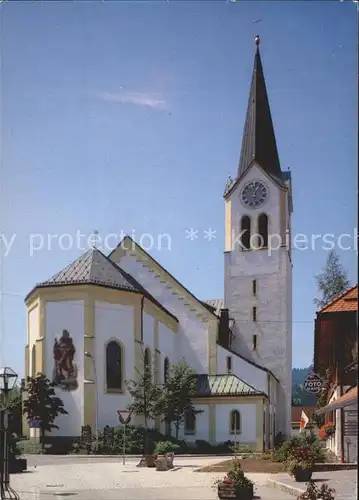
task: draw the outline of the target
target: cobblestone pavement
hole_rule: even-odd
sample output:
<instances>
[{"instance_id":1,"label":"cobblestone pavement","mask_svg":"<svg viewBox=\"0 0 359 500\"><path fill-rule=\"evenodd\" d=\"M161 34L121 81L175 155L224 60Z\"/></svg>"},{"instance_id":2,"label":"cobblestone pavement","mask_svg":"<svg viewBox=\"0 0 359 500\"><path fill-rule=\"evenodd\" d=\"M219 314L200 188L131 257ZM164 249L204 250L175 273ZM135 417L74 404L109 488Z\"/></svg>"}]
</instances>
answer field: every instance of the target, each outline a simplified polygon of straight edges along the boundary
<instances>
[{"instance_id":1,"label":"cobblestone pavement","mask_svg":"<svg viewBox=\"0 0 359 500\"><path fill-rule=\"evenodd\" d=\"M132 462L125 466L116 462L101 462L48 465L30 467L27 473L11 476L11 486L19 495L21 500L72 500L88 500L92 499L105 500L143 500L147 499L160 500L213 500L217 498L216 492L211 486L216 479L224 474L202 473L194 472L194 468L210 462L201 457L200 462L193 457L188 459L182 459L178 458L175 469L167 472L159 472L152 469L134 467L136 462ZM248 474L247 476L254 481L256 489L256 499L267 500L293 500L293 496L265 485L270 475L264 474ZM212 463L218 461L218 457L213 457Z\"/></svg>"}]
</instances>

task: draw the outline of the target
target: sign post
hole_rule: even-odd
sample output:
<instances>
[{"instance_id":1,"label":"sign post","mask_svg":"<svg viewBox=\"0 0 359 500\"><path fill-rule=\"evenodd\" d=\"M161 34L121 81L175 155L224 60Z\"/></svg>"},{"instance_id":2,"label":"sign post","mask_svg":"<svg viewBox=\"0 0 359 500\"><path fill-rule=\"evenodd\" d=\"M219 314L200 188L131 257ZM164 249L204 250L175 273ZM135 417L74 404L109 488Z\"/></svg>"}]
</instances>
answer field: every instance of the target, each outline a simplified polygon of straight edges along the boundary
<instances>
[{"instance_id":1,"label":"sign post","mask_svg":"<svg viewBox=\"0 0 359 500\"><path fill-rule=\"evenodd\" d=\"M305 380L303 385L305 390L310 393L316 395L320 393L323 387L323 382L320 376L314 373L310 373Z\"/></svg>"},{"instance_id":2,"label":"sign post","mask_svg":"<svg viewBox=\"0 0 359 500\"><path fill-rule=\"evenodd\" d=\"M118 417L120 422L124 425L123 440L123 465L127 464L126 463L126 428L129 423L130 423L131 419L131 412L128 410L117 410Z\"/></svg>"}]
</instances>

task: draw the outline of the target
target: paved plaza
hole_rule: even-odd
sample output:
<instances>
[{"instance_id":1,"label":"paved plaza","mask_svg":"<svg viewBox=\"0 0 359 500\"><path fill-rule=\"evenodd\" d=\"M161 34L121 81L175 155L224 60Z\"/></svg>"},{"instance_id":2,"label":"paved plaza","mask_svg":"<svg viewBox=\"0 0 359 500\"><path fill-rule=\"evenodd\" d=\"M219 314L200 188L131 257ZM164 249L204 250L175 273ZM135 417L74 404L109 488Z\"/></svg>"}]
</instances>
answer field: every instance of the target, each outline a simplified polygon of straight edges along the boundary
<instances>
[{"instance_id":1,"label":"paved plaza","mask_svg":"<svg viewBox=\"0 0 359 500\"><path fill-rule=\"evenodd\" d=\"M216 491L211 488L213 481L224 475L216 473L201 473L195 472L196 468L215 463L226 457L175 457L175 470L162 472L146 468L137 468L138 458L130 458L124 467L120 458L103 458L57 457L30 457L28 472L12 476L11 484L22 500L35 500L66 499L83 500L87 499L110 500L143 500L147 499L168 500L213 500L217 498ZM270 475L264 474L247 474L255 483L255 498L263 500L293 500L293 496L285 492L266 486Z\"/></svg>"}]
</instances>

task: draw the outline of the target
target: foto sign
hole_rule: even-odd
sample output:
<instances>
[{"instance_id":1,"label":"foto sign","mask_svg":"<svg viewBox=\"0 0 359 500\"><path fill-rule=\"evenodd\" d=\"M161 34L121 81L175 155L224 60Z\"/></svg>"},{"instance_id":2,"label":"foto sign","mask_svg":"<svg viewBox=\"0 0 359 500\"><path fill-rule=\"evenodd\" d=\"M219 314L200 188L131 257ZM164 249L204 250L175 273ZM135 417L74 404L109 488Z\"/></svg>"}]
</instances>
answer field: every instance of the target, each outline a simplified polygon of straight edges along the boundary
<instances>
[{"instance_id":1,"label":"foto sign","mask_svg":"<svg viewBox=\"0 0 359 500\"><path fill-rule=\"evenodd\" d=\"M316 395L320 393L323 387L323 382L321 378L317 374L313 373L310 373L305 380L303 385L305 390L310 393L312 394L316 394Z\"/></svg>"}]
</instances>

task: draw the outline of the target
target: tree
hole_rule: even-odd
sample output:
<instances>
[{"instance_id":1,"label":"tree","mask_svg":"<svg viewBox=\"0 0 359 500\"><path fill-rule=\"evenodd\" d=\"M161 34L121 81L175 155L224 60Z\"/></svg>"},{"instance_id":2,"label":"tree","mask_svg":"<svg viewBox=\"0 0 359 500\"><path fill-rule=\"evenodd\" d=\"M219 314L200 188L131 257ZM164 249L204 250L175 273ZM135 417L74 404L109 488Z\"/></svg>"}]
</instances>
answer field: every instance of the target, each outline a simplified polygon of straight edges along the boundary
<instances>
[{"instance_id":1,"label":"tree","mask_svg":"<svg viewBox=\"0 0 359 500\"><path fill-rule=\"evenodd\" d=\"M22 436L22 393L20 388L16 385L9 393L9 401L8 405L9 415L9 431L12 435L14 433L18 436Z\"/></svg>"},{"instance_id":2,"label":"tree","mask_svg":"<svg viewBox=\"0 0 359 500\"><path fill-rule=\"evenodd\" d=\"M343 293L349 288L350 284L348 279L346 270L344 268L340 263L338 254L333 250L329 252L325 266L322 272L316 276L317 285L318 289L321 294L321 298L317 298L313 301L320 309Z\"/></svg>"},{"instance_id":3,"label":"tree","mask_svg":"<svg viewBox=\"0 0 359 500\"><path fill-rule=\"evenodd\" d=\"M162 409L163 421L165 421L170 429L172 422L175 426L176 432L176 439L178 439L180 425L183 423L186 412L191 412L195 415L202 412L202 410L196 410L192 403L192 399L196 394L196 384L195 373L185 360L182 360L171 367L166 381L163 387L162 400Z\"/></svg>"},{"instance_id":4,"label":"tree","mask_svg":"<svg viewBox=\"0 0 359 500\"><path fill-rule=\"evenodd\" d=\"M23 408L23 412L26 416L29 423L33 420L39 420L40 436L42 447L44 447L44 440L45 432L50 432L54 429L58 429L59 427L53 423L59 414L64 414L62 415L68 414L61 399L56 396L54 386L44 374L38 373L35 378L27 377L27 384L28 398L24 401Z\"/></svg>"},{"instance_id":5,"label":"tree","mask_svg":"<svg viewBox=\"0 0 359 500\"><path fill-rule=\"evenodd\" d=\"M146 456L149 452L148 431L148 425L149 421L153 420L161 414L161 409L162 389L160 385L156 384L156 379L155 374L151 367L150 363L145 363L145 356L143 356L143 370L136 369L137 375L137 379L135 380L126 381L126 387L133 401L126 407L130 412L139 415L143 415L144 419L144 453Z\"/></svg>"}]
</instances>

